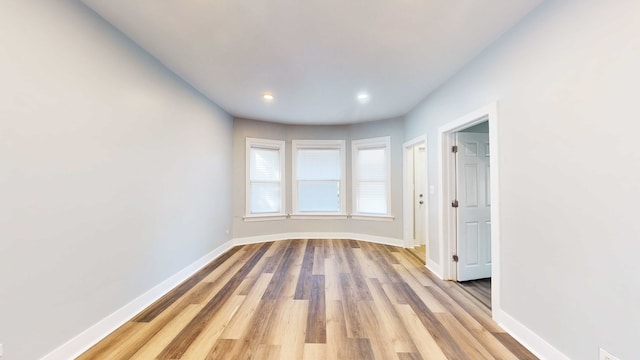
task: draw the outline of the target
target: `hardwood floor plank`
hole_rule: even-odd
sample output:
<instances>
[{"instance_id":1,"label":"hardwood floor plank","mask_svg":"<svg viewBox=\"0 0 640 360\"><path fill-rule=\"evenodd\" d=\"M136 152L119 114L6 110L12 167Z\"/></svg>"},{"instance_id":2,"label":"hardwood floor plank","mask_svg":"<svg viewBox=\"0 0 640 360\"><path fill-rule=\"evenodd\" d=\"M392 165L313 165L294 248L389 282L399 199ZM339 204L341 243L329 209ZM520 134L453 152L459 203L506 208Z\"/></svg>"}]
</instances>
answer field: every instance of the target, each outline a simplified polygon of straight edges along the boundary
<instances>
[{"instance_id":1,"label":"hardwood floor plank","mask_svg":"<svg viewBox=\"0 0 640 360\"><path fill-rule=\"evenodd\" d=\"M314 239L313 243L316 248L314 253L314 257L312 275L324 275L325 250L325 241Z\"/></svg>"},{"instance_id":2,"label":"hardwood floor plank","mask_svg":"<svg viewBox=\"0 0 640 360\"><path fill-rule=\"evenodd\" d=\"M344 243L340 248L346 262L347 268L347 272L350 273L353 284L358 295L358 300L364 300L371 301L372 297L366 283L365 278L359 262L358 262L353 250L359 248L347 247Z\"/></svg>"},{"instance_id":3,"label":"hardwood floor plank","mask_svg":"<svg viewBox=\"0 0 640 360\"><path fill-rule=\"evenodd\" d=\"M376 359L375 355L374 355L370 340L366 338L358 338L356 339L347 339L347 356L345 359L361 360L365 360Z\"/></svg>"},{"instance_id":4,"label":"hardwood floor plank","mask_svg":"<svg viewBox=\"0 0 640 360\"><path fill-rule=\"evenodd\" d=\"M397 355L394 347L393 340L386 331L383 318L378 317L378 313L376 305L373 301L359 301L358 303L360 315L362 316L367 335L366 339L369 340L369 345L373 354L375 359L392 359Z\"/></svg>"},{"instance_id":5,"label":"hardwood floor plank","mask_svg":"<svg viewBox=\"0 0 640 360\"><path fill-rule=\"evenodd\" d=\"M212 272L227 261L231 257L241 250L243 246L237 246L226 252L199 271L194 275L164 296L150 307L145 310L132 321L143 322L150 322L167 308L184 295L188 291L190 290Z\"/></svg>"},{"instance_id":6,"label":"hardwood floor plank","mask_svg":"<svg viewBox=\"0 0 640 360\"><path fill-rule=\"evenodd\" d=\"M421 300L412 288L408 284L403 284L397 287L399 290L404 291L409 305L442 350L448 358L455 359L471 359L461 348L459 344L455 342L451 335L447 330L440 322L437 318Z\"/></svg>"},{"instance_id":7,"label":"hardwood floor plank","mask_svg":"<svg viewBox=\"0 0 640 360\"><path fill-rule=\"evenodd\" d=\"M237 354L229 355L229 358L248 359L254 356L260 344L264 343L264 339L269 336L268 329L269 320L272 316L277 304L277 300L266 300L262 299L259 303L258 307L255 312L250 325L245 333L240 340L241 342Z\"/></svg>"},{"instance_id":8,"label":"hardwood floor plank","mask_svg":"<svg viewBox=\"0 0 640 360\"><path fill-rule=\"evenodd\" d=\"M290 300L291 304L287 304L287 308L285 312L287 315L284 324L280 326L280 331L281 335L280 340L281 344L281 351L280 355L282 359L302 359L304 351L305 339L306 320L308 315L308 300Z\"/></svg>"},{"instance_id":9,"label":"hardwood floor plank","mask_svg":"<svg viewBox=\"0 0 640 360\"><path fill-rule=\"evenodd\" d=\"M397 353L398 359L401 360L422 360L422 358L419 353L409 353L406 352L402 353Z\"/></svg>"},{"instance_id":10,"label":"hardwood floor plank","mask_svg":"<svg viewBox=\"0 0 640 360\"><path fill-rule=\"evenodd\" d=\"M309 300L311 288L311 278L313 270L313 265L315 254L315 244L313 240L308 241L306 246L303 260L298 279L294 296L294 299L299 300Z\"/></svg>"},{"instance_id":11,"label":"hardwood floor plank","mask_svg":"<svg viewBox=\"0 0 640 360\"><path fill-rule=\"evenodd\" d=\"M306 331L305 343L326 343L326 308L324 275L313 275L311 281L310 297Z\"/></svg>"},{"instance_id":12,"label":"hardwood floor plank","mask_svg":"<svg viewBox=\"0 0 640 360\"><path fill-rule=\"evenodd\" d=\"M276 243L273 250L273 253L268 256L267 264L265 266L263 271L266 273L274 273L281 262L282 258L284 255L286 250L290 244L289 242L283 242L279 243Z\"/></svg>"},{"instance_id":13,"label":"hardwood floor plank","mask_svg":"<svg viewBox=\"0 0 640 360\"><path fill-rule=\"evenodd\" d=\"M342 303L340 300L332 300L327 303L327 358L332 360L341 359L346 359L347 353L347 343L346 345L347 334L346 325Z\"/></svg>"},{"instance_id":14,"label":"hardwood floor plank","mask_svg":"<svg viewBox=\"0 0 640 360\"><path fill-rule=\"evenodd\" d=\"M372 359L429 360L461 359L533 360L537 358L501 329L491 318L490 311L456 284L440 280L426 269L423 264L405 249L353 240L330 240L306 239L240 246L216 259L80 356L79 359L196 359Z\"/></svg>"},{"instance_id":15,"label":"hardwood floor plank","mask_svg":"<svg viewBox=\"0 0 640 360\"><path fill-rule=\"evenodd\" d=\"M173 319L140 348L130 359L135 360L139 360L154 359L172 340L182 329L185 323L189 322L201 310L201 306L190 305L178 316Z\"/></svg>"},{"instance_id":16,"label":"hardwood floor plank","mask_svg":"<svg viewBox=\"0 0 640 360\"><path fill-rule=\"evenodd\" d=\"M281 350L282 346L280 345L276 345L260 344L257 350L254 358L262 360L277 360L282 358Z\"/></svg>"},{"instance_id":17,"label":"hardwood floor plank","mask_svg":"<svg viewBox=\"0 0 640 360\"><path fill-rule=\"evenodd\" d=\"M287 281L291 276L290 272L295 266L295 262L296 254L303 244L298 240L291 242L287 248L278 267L275 272L271 282L263 295L263 300L274 300L280 298L283 294L286 287Z\"/></svg>"},{"instance_id":18,"label":"hardwood floor plank","mask_svg":"<svg viewBox=\"0 0 640 360\"><path fill-rule=\"evenodd\" d=\"M240 347L242 342L240 340L232 339L218 339L205 358L207 360L218 360L227 358L232 359L237 358L235 354L237 353Z\"/></svg>"},{"instance_id":19,"label":"hardwood floor plank","mask_svg":"<svg viewBox=\"0 0 640 360\"><path fill-rule=\"evenodd\" d=\"M363 319L360 313L358 305L359 297L356 292L355 283L351 278L351 274L345 273L339 274L341 299L344 313L344 317L347 331L347 337L352 338L362 338L366 337L366 334L363 323Z\"/></svg>"},{"instance_id":20,"label":"hardwood floor plank","mask_svg":"<svg viewBox=\"0 0 640 360\"><path fill-rule=\"evenodd\" d=\"M140 341L138 337L140 331L146 327L144 323L131 321L122 326L99 343L93 346L76 359L82 360L101 359L116 359L119 353L125 351L130 347L132 342Z\"/></svg>"},{"instance_id":21,"label":"hardwood floor plank","mask_svg":"<svg viewBox=\"0 0 640 360\"><path fill-rule=\"evenodd\" d=\"M407 329L407 331L411 336L423 359L436 360L447 360L447 358L438 344L433 338L421 321L408 304L397 304L395 306L400 319Z\"/></svg>"},{"instance_id":22,"label":"hardwood floor plank","mask_svg":"<svg viewBox=\"0 0 640 360\"><path fill-rule=\"evenodd\" d=\"M323 360L327 359L327 345L325 344L305 343L304 345L303 360Z\"/></svg>"},{"instance_id":23,"label":"hardwood floor plank","mask_svg":"<svg viewBox=\"0 0 640 360\"><path fill-rule=\"evenodd\" d=\"M269 284L273 275L269 273L265 273L264 272L247 295L242 307L238 309L221 335L221 339L241 339L246 332L252 321L254 314L257 309L261 298L265 290Z\"/></svg>"},{"instance_id":24,"label":"hardwood floor plank","mask_svg":"<svg viewBox=\"0 0 640 360\"><path fill-rule=\"evenodd\" d=\"M510 350L518 360L537 360L538 358L523 346L519 343L512 337L506 333L502 332L493 333L494 336Z\"/></svg>"},{"instance_id":25,"label":"hardwood floor plank","mask_svg":"<svg viewBox=\"0 0 640 360\"><path fill-rule=\"evenodd\" d=\"M206 358L212 347L220 337L227 324L241 306L245 300L246 296L236 295L226 300L220 309L211 319L207 325L194 340L187 349L182 357L186 359L201 359Z\"/></svg>"},{"instance_id":26,"label":"hardwood floor plank","mask_svg":"<svg viewBox=\"0 0 640 360\"><path fill-rule=\"evenodd\" d=\"M376 306L376 318L380 319L382 328L387 337L389 337L396 352L402 352L417 353L419 352L405 326L391 300L387 295L378 279L369 279L370 285Z\"/></svg>"},{"instance_id":27,"label":"hardwood floor plank","mask_svg":"<svg viewBox=\"0 0 640 360\"><path fill-rule=\"evenodd\" d=\"M439 321L444 326L455 341L470 358L479 360L483 359L488 360L494 359L492 355L470 334L468 330L463 327L450 313L437 313L434 314Z\"/></svg>"},{"instance_id":28,"label":"hardwood floor plank","mask_svg":"<svg viewBox=\"0 0 640 360\"><path fill-rule=\"evenodd\" d=\"M251 258L208 303L203 308L185 327L161 353L158 357L160 359L172 359L181 358L184 353L187 349L206 326L216 312L222 307L223 303L227 300L256 263L264 254L271 245L271 243L265 243Z\"/></svg>"}]
</instances>

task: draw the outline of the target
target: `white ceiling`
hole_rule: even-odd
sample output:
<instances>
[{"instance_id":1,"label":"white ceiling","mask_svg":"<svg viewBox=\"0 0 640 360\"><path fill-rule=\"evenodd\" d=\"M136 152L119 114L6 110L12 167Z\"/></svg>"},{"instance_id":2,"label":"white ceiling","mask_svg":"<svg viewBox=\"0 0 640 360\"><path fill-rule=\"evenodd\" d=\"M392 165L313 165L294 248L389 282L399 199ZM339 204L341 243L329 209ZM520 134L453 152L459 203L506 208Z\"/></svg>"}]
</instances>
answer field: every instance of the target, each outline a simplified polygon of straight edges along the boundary
<instances>
[{"instance_id":1,"label":"white ceiling","mask_svg":"<svg viewBox=\"0 0 640 360\"><path fill-rule=\"evenodd\" d=\"M404 115L447 79L539 4L541 0L229 0L82 0L90 7L168 67L235 117L299 124L339 124L382 119ZM366 104L358 103L356 95L365 91L371 96ZM261 96L266 92L274 93L275 101L266 103Z\"/></svg>"}]
</instances>

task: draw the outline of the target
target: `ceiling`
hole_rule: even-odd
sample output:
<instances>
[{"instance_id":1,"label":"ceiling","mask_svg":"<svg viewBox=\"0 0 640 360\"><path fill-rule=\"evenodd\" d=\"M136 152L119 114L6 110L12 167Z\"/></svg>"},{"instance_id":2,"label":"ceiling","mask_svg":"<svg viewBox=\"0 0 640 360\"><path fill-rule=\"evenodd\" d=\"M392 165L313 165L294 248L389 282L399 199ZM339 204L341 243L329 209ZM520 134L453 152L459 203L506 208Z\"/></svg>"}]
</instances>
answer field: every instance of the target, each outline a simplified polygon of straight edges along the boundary
<instances>
[{"instance_id":1,"label":"ceiling","mask_svg":"<svg viewBox=\"0 0 640 360\"><path fill-rule=\"evenodd\" d=\"M541 0L243 0L82 0L86 4L165 65L233 116L251 119L300 124L342 124L403 116L434 90L539 4ZM275 98L268 102L262 97L267 92ZM361 101L356 97L365 92L369 97Z\"/></svg>"}]
</instances>

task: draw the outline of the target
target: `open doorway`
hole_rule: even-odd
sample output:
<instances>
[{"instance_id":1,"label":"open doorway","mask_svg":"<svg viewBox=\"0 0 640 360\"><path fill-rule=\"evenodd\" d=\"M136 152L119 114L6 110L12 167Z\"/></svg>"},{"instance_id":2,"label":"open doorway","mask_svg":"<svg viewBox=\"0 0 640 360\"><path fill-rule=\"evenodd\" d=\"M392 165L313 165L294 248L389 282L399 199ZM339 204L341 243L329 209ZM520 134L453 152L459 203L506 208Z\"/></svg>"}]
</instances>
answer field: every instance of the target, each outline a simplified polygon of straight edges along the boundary
<instances>
[{"instance_id":1,"label":"open doorway","mask_svg":"<svg viewBox=\"0 0 640 360\"><path fill-rule=\"evenodd\" d=\"M492 268L491 253L491 210L490 187L490 152L489 129L488 120L458 131L453 134L454 143L452 150L454 161L455 195L453 199L457 224L456 229L457 281L466 291L488 307L491 308L491 272Z\"/></svg>"},{"instance_id":2,"label":"open doorway","mask_svg":"<svg viewBox=\"0 0 640 360\"><path fill-rule=\"evenodd\" d=\"M415 139L404 144L404 188L404 235L405 247L426 264L427 240L427 214L428 208L427 177L426 136Z\"/></svg>"},{"instance_id":3,"label":"open doorway","mask_svg":"<svg viewBox=\"0 0 640 360\"><path fill-rule=\"evenodd\" d=\"M440 226L443 249L442 258L444 278L456 281L464 290L495 311L499 305L499 259L497 182L497 110L494 104L466 116L439 129L441 144L440 166L442 215Z\"/></svg>"}]
</instances>

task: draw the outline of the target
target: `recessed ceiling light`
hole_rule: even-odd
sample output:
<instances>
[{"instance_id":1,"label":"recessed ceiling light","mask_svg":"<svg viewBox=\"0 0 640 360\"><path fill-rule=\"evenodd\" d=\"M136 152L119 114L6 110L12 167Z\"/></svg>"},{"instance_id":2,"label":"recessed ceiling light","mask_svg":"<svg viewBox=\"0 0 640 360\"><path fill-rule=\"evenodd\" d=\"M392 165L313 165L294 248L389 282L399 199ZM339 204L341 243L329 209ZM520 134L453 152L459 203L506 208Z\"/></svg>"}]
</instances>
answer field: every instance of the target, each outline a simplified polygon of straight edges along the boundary
<instances>
[{"instance_id":1,"label":"recessed ceiling light","mask_svg":"<svg viewBox=\"0 0 640 360\"><path fill-rule=\"evenodd\" d=\"M357 96L358 101L362 103L364 103L368 102L370 97L369 96L367 93L359 93Z\"/></svg>"},{"instance_id":2,"label":"recessed ceiling light","mask_svg":"<svg viewBox=\"0 0 640 360\"><path fill-rule=\"evenodd\" d=\"M274 100L274 98L273 94L269 93L265 93L264 95L263 93L263 99L266 101L270 102Z\"/></svg>"}]
</instances>

